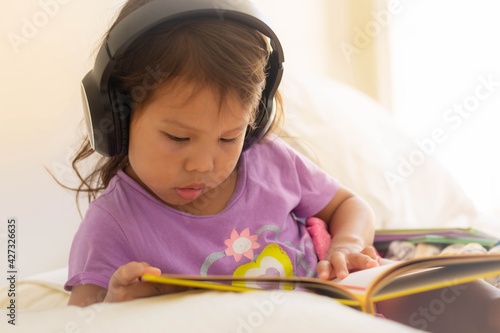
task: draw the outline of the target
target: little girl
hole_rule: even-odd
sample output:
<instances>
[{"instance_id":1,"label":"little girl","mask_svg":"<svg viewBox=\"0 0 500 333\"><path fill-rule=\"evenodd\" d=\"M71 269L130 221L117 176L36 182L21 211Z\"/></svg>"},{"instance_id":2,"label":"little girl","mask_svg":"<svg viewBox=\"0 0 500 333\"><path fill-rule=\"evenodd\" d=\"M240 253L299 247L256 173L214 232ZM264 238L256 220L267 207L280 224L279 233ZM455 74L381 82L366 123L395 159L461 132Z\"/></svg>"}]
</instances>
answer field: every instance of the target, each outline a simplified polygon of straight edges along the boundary
<instances>
[{"instance_id":1,"label":"little girl","mask_svg":"<svg viewBox=\"0 0 500 333\"><path fill-rule=\"evenodd\" d=\"M83 81L88 107L89 139L84 142L74 162L78 173L78 163L93 154L94 148L104 155L88 176L83 176L79 192L88 192L93 200L74 239L70 255L69 276L65 288L71 291L70 304L85 305L100 301L120 301L157 294L160 287L141 282L139 278L145 273L224 274L239 276L270 274L286 276L299 275L326 278L345 277L350 269L362 269L378 265L372 244L374 233L374 215L366 203L271 133L280 117L279 96L274 97L281 76L283 56L278 39L249 1L239 1L238 8L218 6L214 10L214 1L129 0L106 36L94 68ZM333 238L326 260L319 263L311 238L302 219L312 215L327 221ZM99 85L102 80L111 105L104 105Z\"/></svg>"},{"instance_id":2,"label":"little girl","mask_svg":"<svg viewBox=\"0 0 500 333\"><path fill-rule=\"evenodd\" d=\"M178 291L177 287L162 286L141 282L140 278L144 273L225 274L237 276L276 275L317 276L322 279L345 278L350 270L371 268L378 265L376 252L371 245L374 237L374 214L364 201L295 151L273 134L282 113L279 96L276 92L281 78L283 54L278 40L261 15L248 0L239 0L236 5L214 0L128 0L104 40L93 70L83 79L89 136L83 143L73 164L82 182L77 193L87 192L92 201L72 244L69 263L69 278L64 287L71 292L69 304L83 306L102 301L121 301ZM312 216L326 221L332 238L324 260L320 262L303 220ZM78 164L94 154L95 150L103 155L86 176L81 174Z\"/></svg>"}]
</instances>

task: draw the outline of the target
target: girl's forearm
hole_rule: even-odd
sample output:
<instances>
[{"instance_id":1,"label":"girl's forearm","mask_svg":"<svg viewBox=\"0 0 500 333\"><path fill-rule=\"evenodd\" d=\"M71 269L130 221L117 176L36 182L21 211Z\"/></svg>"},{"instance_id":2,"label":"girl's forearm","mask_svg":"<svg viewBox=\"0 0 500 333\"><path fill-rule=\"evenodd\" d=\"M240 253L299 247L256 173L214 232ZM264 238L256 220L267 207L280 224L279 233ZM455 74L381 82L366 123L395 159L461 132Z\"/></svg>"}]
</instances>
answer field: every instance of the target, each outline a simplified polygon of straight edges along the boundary
<instances>
[{"instance_id":1,"label":"girl's forearm","mask_svg":"<svg viewBox=\"0 0 500 333\"><path fill-rule=\"evenodd\" d=\"M375 217L373 211L364 200L355 196L351 196L342 202L340 206L336 210L329 222L329 229L332 236L332 246L338 248L349 248L358 247L360 250L373 243L375 228Z\"/></svg>"}]
</instances>

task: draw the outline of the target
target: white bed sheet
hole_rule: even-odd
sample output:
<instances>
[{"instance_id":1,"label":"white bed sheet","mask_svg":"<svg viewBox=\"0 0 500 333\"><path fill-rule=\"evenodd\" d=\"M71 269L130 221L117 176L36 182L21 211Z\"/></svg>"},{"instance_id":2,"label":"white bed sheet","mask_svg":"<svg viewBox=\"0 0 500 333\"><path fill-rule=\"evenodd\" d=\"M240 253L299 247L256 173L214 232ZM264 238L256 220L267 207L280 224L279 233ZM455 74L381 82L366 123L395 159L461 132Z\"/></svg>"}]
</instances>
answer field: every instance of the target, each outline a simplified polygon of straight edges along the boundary
<instances>
[{"instance_id":1,"label":"white bed sheet","mask_svg":"<svg viewBox=\"0 0 500 333\"><path fill-rule=\"evenodd\" d=\"M192 291L180 294L160 296L119 303L96 304L85 308L65 306L68 294L62 290L59 283L53 283L63 277L64 270L59 270L21 282L17 299L16 326L8 324L6 304L2 304L0 330L2 332L167 332L234 332L243 333L272 332L303 333L309 331L320 332L363 332L410 333L418 331L385 319L377 318L342 305L327 297L300 292L265 291L241 293L206 291Z\"/></svg>"}]
</instances>

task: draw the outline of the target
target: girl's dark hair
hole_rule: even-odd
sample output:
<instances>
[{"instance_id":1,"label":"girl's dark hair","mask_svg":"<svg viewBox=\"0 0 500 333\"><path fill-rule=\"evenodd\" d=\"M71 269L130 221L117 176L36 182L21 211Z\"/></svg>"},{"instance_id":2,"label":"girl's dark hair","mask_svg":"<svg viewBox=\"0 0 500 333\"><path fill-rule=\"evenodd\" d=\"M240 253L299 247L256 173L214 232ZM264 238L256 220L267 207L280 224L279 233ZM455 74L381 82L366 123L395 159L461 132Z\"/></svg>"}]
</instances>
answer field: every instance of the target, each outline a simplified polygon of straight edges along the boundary
<instances>
[{"instance_id":1,"label":"girl's dark hair","mask_svg":"<svg viewBox=\"0 0 500 333\"><path fill-rule=\"evenodd\" d=\"M228 92L235 92L244 105L250 106L256 112L266 78L265 72L270 49L265 38L257 31L240 24L226 20L212 19L185 21L174 24L159 26L133 43L116 63L115 67L116 71L112 78L113 84L132 99L132 113L137 109L147 104L158 86L172 79L181 78L183 82L194 84L200 89L207 85L216 89L223 99ZM128 164L128 156L103 157L94 152L87 137L83 141L72 162L72 166L81 183L77 188L69 188L77 192L77 200L82 193L86 193L89 202L96 198L99 193L107 187L112 177ZM129 0L122 8L115 22L104 36L103 41L107 40L109 31L129 14L153 0ZM277 115L271 129L273 130L281 123L283 114L280 94L276 94ZM97 158L87 171L83 172L80 163L91 157Z\"/></svg>"}]
</instances>

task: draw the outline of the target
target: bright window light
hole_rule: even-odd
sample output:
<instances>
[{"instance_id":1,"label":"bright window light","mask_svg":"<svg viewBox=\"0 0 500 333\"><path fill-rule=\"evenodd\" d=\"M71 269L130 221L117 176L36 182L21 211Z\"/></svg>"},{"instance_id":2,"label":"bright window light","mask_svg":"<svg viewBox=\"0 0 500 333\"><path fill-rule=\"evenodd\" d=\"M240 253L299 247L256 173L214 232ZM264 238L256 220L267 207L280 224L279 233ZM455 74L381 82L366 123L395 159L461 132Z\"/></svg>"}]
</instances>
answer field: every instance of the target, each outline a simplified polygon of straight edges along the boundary
<instances>
[{"instance_id":1,"label":"bright window light","mask_svg":"<svg viewBox=\"0 0 500 333\"><path fill-rule=\"evenodd\" d=\"M495 0L475 0L463 1L443 0L437 1L427 0L411 1L400 0L402 10L394 16L390 26L393 97L394 114L401 125L417 140L429 138L436 129L443 129L446 139L436 145L432 155L445 166L475 203L479 210L500 216L500 42L498 35L500 28L500 2Z\"/></svg>"}]
</instances>

